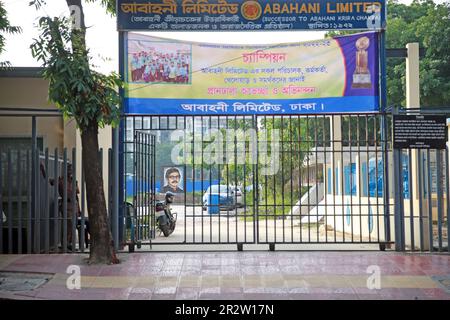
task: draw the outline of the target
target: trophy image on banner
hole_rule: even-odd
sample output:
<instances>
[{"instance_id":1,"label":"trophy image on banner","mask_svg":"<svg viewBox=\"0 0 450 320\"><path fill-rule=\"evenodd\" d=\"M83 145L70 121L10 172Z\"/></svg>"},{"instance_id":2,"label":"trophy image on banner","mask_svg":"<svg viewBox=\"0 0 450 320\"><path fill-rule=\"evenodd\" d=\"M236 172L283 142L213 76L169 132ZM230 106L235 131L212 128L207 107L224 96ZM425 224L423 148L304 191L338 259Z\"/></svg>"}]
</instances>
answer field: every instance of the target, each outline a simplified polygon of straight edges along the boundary
<instances>
[{"instance_id":1,"label":"trophy image on banner","mask_svg":"<svg viewBox=\"0 0 450 320\"><path fill-rule=\"evenodd\" d=\"M357 49L356 56L356 64L355 71L353 75L353 79L352 88L371 88L371 79L370 72L368 66L368 52L366 51L370 44L369 37L362 37L357 40L355 45Z\"/></svg>"}]
</instances>

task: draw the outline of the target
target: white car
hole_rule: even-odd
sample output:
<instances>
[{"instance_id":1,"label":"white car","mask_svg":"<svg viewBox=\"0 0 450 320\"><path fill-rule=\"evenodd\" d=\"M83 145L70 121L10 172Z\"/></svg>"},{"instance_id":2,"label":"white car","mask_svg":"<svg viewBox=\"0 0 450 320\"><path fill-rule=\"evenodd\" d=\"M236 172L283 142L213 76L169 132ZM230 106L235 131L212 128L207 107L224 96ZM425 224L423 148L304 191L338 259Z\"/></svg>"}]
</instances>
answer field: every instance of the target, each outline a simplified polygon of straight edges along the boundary
<instances>
[{"instance_id":1,"label":"white car","mask_svg":"<svg viewBox=\"0 0 450 320\"><path fill-rule=\"evenodd\" d=\"M241 187L235 187L231 186L231 188L234 188L235 194L235 203L238 208L243 207L244 205L243 193Z\"/></svg>"},{"instance_id":2,"label":"white car","mask_svg":"<svg viewBox=\"0 0 450 320\"><path fill-rule=\"evenodd\" d=\"M219 200L219 205L220 209L228 210L232 210L236 207L235 198L235 193L234 188L226 185L210 185L204 194L202 199L203 205L203 210L206 210L210 205L209 201L210 197L215 195L219 197L218 202Z\"/></svg>"}]
</instances>

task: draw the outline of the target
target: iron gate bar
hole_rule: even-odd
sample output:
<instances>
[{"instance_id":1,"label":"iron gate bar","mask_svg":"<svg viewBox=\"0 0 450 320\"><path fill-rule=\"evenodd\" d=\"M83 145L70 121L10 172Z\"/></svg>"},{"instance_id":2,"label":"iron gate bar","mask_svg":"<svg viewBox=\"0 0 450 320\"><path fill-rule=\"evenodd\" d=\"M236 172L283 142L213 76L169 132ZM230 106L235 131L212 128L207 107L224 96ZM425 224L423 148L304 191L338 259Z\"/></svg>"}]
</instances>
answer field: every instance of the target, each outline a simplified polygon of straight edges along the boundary
<instances>
[{"instance_id":1,"label":"iron gate bar","mask_svg":"<svg viewBox=\"0 0 450 320\"><path fill-rule=\"evenodd\" d=\"M344 174L344 138L342 135L344 131L343 126L343 117L344 116L340 115L341 139L340 149L341 153L341 158L340 162L341 168L340 175L337 176L343 177L340 180L341 185L340 192L342 196L342 228L343 232L342 233L342 241L345 242L345 222L344 218L345 204Z\"/></svg>"},{"instance_id":2,"label":"iron gate bar","mask_svg":"<svg viewBox=\"0 0 450 320\"><path fill-rule=\"evenodd\" d=\"M229 175L229 171L228 158L227 160L224 164L227 176L226 178L227 188L226 187L227 195L227 199L229 199L230 195L230 190L228 187L230 186ZM226 218L227 216L227 242L231 241L230 240L229 235L230 237L230 226L229 228L230 222L230 217L229 210L228 208ZM228 130L229 128L229 116L226 117L226 122L225 129ZM223 147L222 144L220 147L224 148Z\"/></svg>"},{"instance_id":3,"label":"iron gate bar","mask_svg":"<svg viewBox=\"0 0 450 320\"><path fill-rule=\"evenodd\" d=\"M237 157L234 157L234 184L235 190L234 188L235 196L235 211L236 241L238 244L240 239L239 234L239 223L238 204L237 206L238 200L238 173L237 168L238 170L238 164ZM233 138L234 142L234 154L238 154L238 139L237 135L238 125L238 118L235 114L234 121L234 134ZM245 171L246 162L245 153L245 127L246 117L242 117L242 122L243 129L244 135L243 145L244 143L243 149L244 157L243 170ZM241 202L239 206L243 206L242 201L244 201L244 194L241 188ZM246 225L244 225L244 230L246 229ZM244 239L245 237L245 230L244 232Z\"/></svg>"},{"instance_id":4,"label":"iron gate bar","mask_svg":"<svg viewBox=\"0 0 450 320\"><path fill-rule=\"evenodd\" d=\"M333 237L336 242L336 196L337 192L336 187L336 165L335 160L336 154L335 145L336 139L334 131L336 120L335 122L336 116L331 114L330 119L330 137L329 142L330 140L331 158L331 171L330 169L331 174L329 177L331 185L331 189L333 197L333 213L332 217L333 221ZM327 191L325 197L328 198L328 189ZM327 184L327 189L329 188Z\"/></svg>"},{"instance_id":5,"label":"iron gate bar","mask_svg":"<svg viewBox=\"0 0 450 320\"><path fill-rule=\"evenodd\" d=\"M400 178L399 182L400 188L400 192L402 199L400 202L400 208L401 208L399 217L401 230L400 233L400 237L401 251L405 251L406 242L405 241L405 214L404 197L405 191L403 182L403 160L404 154L403 150L400 150L399 164L400 170Z\"/></svg>"},{"instance_id":6,"label":"iron gate bar","mask_svg":"<svg viewBox=\"0 0 450 320\"><path fill-rule=\"evenodd\" d=\"M252 162L251 169L252 167L252 192L253 192L251 201L252 205L252 225L253 229L252 235L253 237L251 242L256 243L259 238L259 218L257 215L258 209L257 205L261 196L260 193L259 183L258 164L260 159L258 149L259 151L259 139L257 138L259 135L259 128L258 121L255 115L251 115L251 125L252 123L251 129L254 129L256 131L254 132L256 139L256 164ZM249 142L249 153L252 152L252 157L254 156L253 154L254 148L250 148L251 144L255 141Z\"/></svg>"},{"instance_id":7,"label":"iron gate bar","mask_svg":"<svg viewBox=\"0 0 450 320\"><path fill-rule=\"evenodd\" d=\"M445 152L446 166L446 174L445 172L446 178L446 189L447 209L447 216L446 214L447 222L447 250L450 254L450 237L449 233L450 229L450 181L449 170L450 172L449 154L450 150L447 142L446 154Z\"/></svg>"},{"instance_id":8,"label":"iron gate bar","mask_svg":"<svg viewBox=\"0 0 450 320\"><path fill-rule=\"evenodd\" d=\"M397 252L402 250L402 244L400 235L402 231L401 224L402 219L401 214L402 209L401 204L403 200L403 196L402 183L397 183L394 188L395 192L394 198L400 200L395 202L395 243ZM402 151L398 149L394 149L394 170L395 174L394 177L394 181L402 181L402 177L400 176L402 173L401 157Z\"/></svg>"},{"instance_id":9,"label":"iron gate bar","mask_svg":"<svg viewBox=\"0 0 450 320\"><path fill-rule=\"evenodd\" d=\"M32 229L32 198L33 191L32 186L33 177L32 170L32 155L33 153L28 150L27 151L27 170L26 168L28 180L27 181L27 198L28 202L27 207L28 207L27 234L27 254L31 254L32 250L31 227Z\"/></svg>"},{"instance_id":10,"label":"iron gate bar","mask_svg":"<svg viewBox=\"0 0 450 320\"><path fill-rule=\"evenodd\" d=\"M291 242L294 242L294 227L293 229L294 223L294 212L292 209L294 206L294 199L296 199L292 196L294 195L293 178L294 178L292 174L294 171L293 162L292 160L293 156L292 147L293 143L292 134L292 116L289 116L289 145L290 155L289 160L291 167L290 165L291 178L289 179L291 183L291 199L290 203L291 207Z\"/></svg>"},{"instance_id":11,"label":"iron gate bar","mask_svg":"<svg viewBox=\"0 0 450 320\"><path fill-rule=\"evenodd\" d=\"M379 127L377 124L378 122L376 117L374 117L374 135L373 139L374 139L373 143L375 147L375 189L376 195L377 217L377 238L380 239L380 220L379 201L379 197L378 178L379 174L378 161L379 158L378 153L379 146L377 141L381 140L381 123ZM368 163L368 175L370 178L370 171L369 160ZM380 139L378 139L378 128L380 128ZM368 187L368 192L370 198L370 187ZM370 186L369 179L368 177L368 186ZM384 184L388 183L388 181L384 181ZM388 179L383 179L386 180Z\"/></svg>"},{"instance_id":12,"label":"iron gate bar","mask_svg":"<svg viewBox=\"0 0 450 320\"><path fill-rule=\"evenodd\" d=\"M184 243L187 243L187 197L185 194L184 199L184 215L185 219L184 228ZM184 139L183 144L184 142L184 150L188 149L187 148L186 140L187 126L187 117L185 116L183 117L184 121ZM187 172L187 161L185 160L183 165L185 178L184 181L184 190L187 190L187 178L186 180ZM184 152L184 154L186 160L187 156ZM210 236L212 236L212 233L210 233Z\"/></svg>"},{"instance_id":13,"label":"iron gate bar","mask_svg":"<svg viewBox=\"0 0 450 320\"><path fill-rule=\"evenodd\" d=\"M440 253L442 250L442 218L443 220L442 211L442 199L443 195L442 191L441 174L441 165L440 167L441 159L441 150L436 150L436 167L437 173L436 171L437 195L437 205L438 239L438 249ZM446 166L447 171L448 170L448 166Z\"/></svg>"},{"instance_id":14,"label":"iron gate bar","mask_svg":"<svg viewBox=\"0 0 450 320\"><path fill-rule=\"evenodd\" d=\"M0 229L2 233L2 234L0 237L0 253L2 254L4 253L3 246L3 220L4 216L3 205L3 165L1 160L0 163L0 211L2 216L0 220Z\"/></svg>"},{"instance_id":15,"label":"iron gate bar","mask_svg":"<svg viewBox=\"0 0 450 320\"><path fill-rule=\"evenodd\" d=\"M285 242L285 209L284 202L285 198L284 191L285 184L284 177L284 161L281 161L281 178L282 182L281 184L282 210L282 223L283 227L282 230L283 242ZM281 143L281 148L282 160L284 157L285 152L284 148L286 141L282 138ZM285 117L281 116L281 126L280 124L281 130L281 137L283 137L284 137L284 118ZM277 220L276 213L276 207L275 208L274 212L275 216L274 218L275 220L275 224ZM275 235L274 242L277 242L277 238ZM276 202L275 200L275 205L276 206ZM273 150L270 151L273 152ZM275 229L276 231L276 226Z\"/></svg>"},{"instance_id":16,"label":"iron gate bar","mask_svg":"<svg viewBox=\"0 0 450 320\"><path fill-rule=\"evenodd\" d=\"M410 208L409 206L410 216L410 235L411 247L411 251L414 251L415 246L414 231L414 212L413 203L414 197L413 197L415 186L413 186L412 173L412 157L413 153L411 148L408 151L408 171L409 193L409 202Z\"/></svg>"},{"instance_id":17,"label":"iron gate bar","mask_svg":"<svg viewBox=\"0 0 450 320\"><path fill-rule=\"evenodd\" d=\"M192 163L193 183L194 187L195 185L195 159L196 155L195 142L195 130L196 122L194 117L192 117L192 132L193 136L192 143L192 149L193 157L194 161ZM195 212L196 208L195 203L195 199L193 195L193 201L192 199L193 207L193 240L194 244L196 242L195 229L195 225L196 217ZM219 229L219 241L220 239L220 227ZM207 204L211 205L209 202ZM203 140L201 143L203 144Z\"/></svg>"},{"instance_id":18,"label":"iron gate bar","mask_svg":"<svg viewBox=\"0 0 450 320\"><path fill-rule=\"evenodd\" d=\"M76 252L76 237L77 215L77 203L76 199L77 197L76 190L77 192L76 175L76 151L74 147L72 150L72 193L71 198L72 214L70 218L72 221L71 227L72 229L72 252ZM101 160L101 173L103 168L103 163ZM67 175L67 179L69 178Z\"/></svg>"},{"instance_id":19,"label":"iron gate bar","mask_svg":"<svg viewBox=\"0 0 450 320\"><path fill-rule=\"evenodd\" d=\"M418 169L418 177L419 207L419 222L420 244L420 250L423 251L424 249L424 243L425 243L423 234L424 230L423 222L424 218L423 205L424 185L425 179L423 169L423 154L422 150L419 149L417 153Z\"/></svg>"},{"instance_id":20,"label":"iron gate bar","mask_svg":"<svg viewBox=\"0 0 450 320\"><path fill-rule=\"evenodd\" d=\"M360 131L363 126L364 128L364 124L365 123L361 124L361 119L364 123L364 116L358 115L357 128L357 134L358 138L357 143L357 157L358 167L356 171L356 177L355 177L357 185L358 202L359 220L359 233L360 231L359 241L362 242L362 235L363 229L362 225L363 217L367 217L368 222L367 227L369 225L370 217L370 208L369 204L370 200L368 195L368 204L363 205L361 200L362 198L364 176L363 175L361 163L361 156L364 154L361 148L361 144L365 143L366 145L367 137L362 135ZM367 207L367 215L362 213L361 207ZM368 127L365 127L365 136L368 132ZM368 227L367 229L369 230L368 235L370 238L370 231ZM366 148L367 151L367 145Z\"/></svg>"},{"instance_id":21,"label":"iron gate bar","mask_svg":"<svg viewBox=\"0 0 450 320\"><path fill-rule=\"evenodd\" d=\"M201 177L203 174L204 152L203 148L204 134L204 129L203 131L204 123L204 119L202 115L201 118L201 123L202 127L201 134L202 139L201 158L201 164L202 162L201 171ZM203 243L204 241L204 220L203 207L202 209L201 220L202 233L201 237ZM195 184L194 182L193 195L193 203L195 203ZM211 131L211 124L212 123L208 122L209 126L209 131ZM202 190L204 190L203 185L203 178L201 181L202 186ZM195 180L195 169L193 173L194 178ZM195 208L194 210L194 215L195 213Z\"/></svg>"},{"instance_id":22,"label":"iron gate bar","mask_svg":"<svg viewBox=\"0 0 450 320\"><path fill-rule=\"evenodd\" d=\"M47 180L47 177L43 177L45 182L44 195L45 206L44 213L44 221L43 221L45 228L45 238L44 251L47 255L49 252L49 246L50 248L49 239L49 226L50 220L48 219L49 217L49 205L50 199L49 184ZM49 168L49 152L47 147L45 151L44 162L45 168ZM20 170L20 161L18 161L18 170ZM18 193L19 191L21 189L18 189ZM21 202L19 199L19 203Z\"/></svg>"},{"instance_id":23,"label":"iron gate bar","mask_svg":"<svg viewBox=\"0 0 450 320\"><path fill-rule=\"evenodd\" d=\"M8 160L8 183L11 187L8 188L8 221L7 219L8 225L8 253L11 254L13 250L12 241L13 237L12 236L12 184L13 179L12 176L12 166L11 151L12 150L8 149L7 162Z\"/></svg>"},{"instance_id":24,"label":"iron gate bar","mask_svg":"<svg viewBox=\"0 0 450 320\"><path fill-rule=\"evenodd\" d=\"M34 216L33 214L34 224L34 253L40 253L40 235L41 237L40 228L40 201L39 201L41 194L39 176L38 172L39 164L39 158L38 149L35 149L35 153L33 155L33 161L35 170L33 175L35 180L34 181L35 193L34 191L35 197L35 201L33 206L34 210Z\"/></svg>"},{"instance_id":25,"label":"iron gate bar","mask_svg":"<svg viewBox=\"0 0 450 320\"><path fill-rule=\"evenodd\" d=\"M349 137L348 135L349 155L349 161L350 171L349 175L350 185L350 207L351 217L350 221L351 225L351 242L354 242L354 225L353 220L354 222L353 215L353 187L352 189L353 183L353 175L352 170L353 172L352 159L352 152L353 144L351 135L352 133L351 128L351 124L353 116L349 114L348 119L349 117L348 125L348 129Z\"/></svg>"},{"instance_id":26,"label":"iron gate bar","mask_svg":"<svg viewBox=\"0 0 450 320\"><path fill-rule=\"evenodd\" d=\"M318 154L318 149L316 146L315 151L315 170L314 168L315 174L316 194L316 202L318 202L318 187L317 189L318 181L318 168L317 164ZM318 145L318 132L317 134L318 124L317 125L318 120L317 115L315 115L314 118L314 136L315 144ZM318 212L319 208L319 203L317 203L316 208L316 226L317 238L317 242L319 242L319 216Z\"/></svg>"},{"instance_id":27,"label":"iron gate bar","mask_svg":"<svg viewBox=\"0 0 450 320\"><path fill-rule=\"evenodd\" d=\"M370 183L369 185L370 177L370 154L369 150L370 146L369 133L369 119L368 115L365 115L365 123L366 133L365 137L366 155L366 189L368 201L368 206L367 211L369 215L368 216L368 224L369 234L368 232L369 237L369 241L371 241L371 236L373 229L374 225L373 224L375 223L372 222L372 230L371 231L370 224L370 219L374 220L373 217L373 211L371 211L372 205L371 207L370 192ZM378 206L377 209L377 225L378 226ZM375 156L375 162L377 162L377 158ZM372 212L372 215L369 214ZM364 182L364 178L363 176L363 180ZM360 216L360 220L362 219ZM358 183L361 183L361 179L360 182ZM374 125L375 127L375 122Z\"/></svg>"},{"instance_id":28,"label":"iron gate bar","mask_svg":"<svg viewBox=\"0 0 450 320\"><path fill-rule=\"evenodd\" d=\"M310 214L311 210L310 201L310 197L308 193L308 195L307 207L308 215L308 242L311 242L311 229ZM310 187L311 189L310 182L310 160L308 156L307 161L307 185L308 191L309 193ZM306 119L306 135L305 135L308 142L309 143L311 142L309 136L310 132L309 123L310 118L308 116Z\"/></svg>"},{"instance_id":29,"label":"iron gate bar","mask_svg":"<svg viewBox=\"0 0 450 320\"><path fill-rule=\"evenodd\" d=\"M361 118L360 115L355 115L356 125L356 135L355 139L354 143L351 142L354 139L350 139L351 148L351 153L352 151L354 156L355 172L355 177L352 173L350 176L352 180L352 184L355 183L355 193L353 196L353 191L351 191L352 196L350 198L356 197L352 203L352 208L356 206L358 208L354 208L356 218L359 218L359 229L360 233L359 238L359 242L362 242L362 230L361 195L361 175L361 169L362 171L360 158L362 153L360 145L361 143L360 126L361 126L360 122ZM358 230L358 226L355 226L354 216L352 212L352 223L353 231ZM352 242L358 242L358 239L352 240ZM355 238L354 232L352 232L353 237ZM351 164L353 163L351 159ZM352 159L352 156L349 157ZM351 127L351 125L348 126Z\"/></svg>"},{"instance_id":30,"label":"iron gate bar","mask_svg":"<svg viewBox=\"0 0 450 320\"><path fill-rule=\"evenodd\" d=\"M328 163L327 160L327 152L328 144L326 143L327 139L328 138L328 142L331 138L331 136L329 137L325 137L326 131L326 126L325 126L327 118L324 114L323 119L323 141L324 157L324 161L323 161L325 165L323 170L323 174L324 196L324 200L325 208L329 208L328 207L327 196L327 191L328 181L329 177L328 177L326 164ZM326 209L324 211L324 216L325 224L324 222L325 230L324 228L325 234L325 242L328 242L328 231L326 227L328 223L328 210ZM301 199L301 194L299 198ZM301 189L300 185L299 188Z\"/></svg>"},{"instance_id":31,"label":"iron gate bar","mask_svg":"<svg viewBox=\"0 0 450 320\"><path fill-rule=\"evenodd\" d=\"M432 199L431 195L432 191L432 178L430 172L431 174L430 155L430 149L427 149L427 181L428 185L427 189L428 201L428 212L429 242L429 251L432 252L434 251L433 234L432 210Z\"/></svg>"},{"instance_id":32,"label":"iron gate bar","mask_svg":"<svg viewBox=\"0 0 450 320\"><path fill-rule=\"evenodd\" d=\"M17 173L17 185L18 207L18 232L17 236L18 250L18 254L22 254L22 199L23 195L22 188L22 172L21 168L22 156L22 151L18 149L17 154L17 162L18 166ZM1 177L0 180L1 182Z\"/></svg>"},{"instance_id":33,"label":"iron gate bar","mask_svg":"<svg viewBox=\"0 0 450 320\"><path fill-rule=\"evenodd\" d=\"M68 150L64 149L63 160L64 161L63 168L63 178L64 176L63 185L63 197L62 201L63 205L63 240L62 238L63 246L63 253L67 253L67 226L67 182L68 182L66 178L67 176L67 151Z\"/></svg>"},{"instance_id":34,"label":"iron gate bar","mask_svg":"<svg viewBox=\"0 0 450 320\"><path fill-rule=\"evenodd\" d=\"M85 198L86 194L85 177L85 172L83 164L83 161L81 161L81 189L80 193L81 199L81 208L80 206L81 214L80 221L81 225L80 228L81 238L79 244L80 249L83 254L85 251L85 246L87 242L88 244L89 239L85 239L85 225L86 221L85 214L85 209L86 203ZM55 151L55 162L56 164L57 155L58 155L57 151ZM56 190L55 188L55 199L57 199ZM55 173L57 169L57 164L55 166Z\"/></svg>"},{"instance_id":35,"label":"iron gate bar","mask_svg":"<svg viewBox=\"0 0 450 320\"><path fill-rule=\"evenodd\" d=\"M388 179L389 175L389 170L388 153L389 147L388 143L389 137L388 122L388 118L387 113L383 113L382 118L381 127L381 140L382 144L383 164L383 188L384 210L384 216L385 238L386 242L391 242L390 223L390 204L389 183Z\"/></svg>"},{"instance_id":36,"label":"iron gate bar","mask_svg":"<svg viewBox=\"0 0 450 320\"><path fill-rule=\"evenodd\" d=\"M147 147L147 141L146 136L140 133L141 143L141 155L140 159L141 179L140 178L141 186L141 203L144 207L146 211L142 210L142 214L143 218L141 226L142 234L142 239L147 239L148 237L145 219L148 217L148 213L146 205L147 195L146 188L146 173ZM143 128L143 118L141 118L141 123Z\"/></svg>"},{"instance_id":37,"label":"iron gate bar","mask_svg":"<svg viewBox=\"0 0 450 320\"><path fill-rule=\"evenodd\" d=\"M115 187L116 183L116 165L115 160L117 146L116 145L114 137L113 138L112 149L108 149L108 166L107 171L108 177L108 208L107 212L109 213L110 221L110 225L111 233L113 240L114 249L118 251L118 229L119 217L117 211L117 202L116 200L118 197L117 193L119 188ZM80 230L84 236L84 219L82 219ZM112 134L114 135L117 129L112 129ZM80 243L80 247L83 247L84 251L84 247ZM101 156L103 159L103 154ZM84 244L84 237L83 242Z\"/></svg>"}]
</instances>

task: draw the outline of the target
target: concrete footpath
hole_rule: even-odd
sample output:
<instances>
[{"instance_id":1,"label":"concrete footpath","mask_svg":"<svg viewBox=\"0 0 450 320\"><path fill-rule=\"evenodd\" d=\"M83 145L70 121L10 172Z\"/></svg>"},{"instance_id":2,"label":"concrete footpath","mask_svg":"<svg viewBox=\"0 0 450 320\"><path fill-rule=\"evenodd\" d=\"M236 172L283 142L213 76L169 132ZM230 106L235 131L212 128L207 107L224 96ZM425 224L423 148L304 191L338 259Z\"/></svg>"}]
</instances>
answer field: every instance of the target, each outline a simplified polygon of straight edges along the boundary
<instances>
[{"instance_id":1,"label":"concrete footpath","mask_svg":"<svg viewBox=\"0 0 450 320\"><path fill-rule=\"evenodd\" d=\"M349 252L246 251L242 252L156 252L120 253L121 264L109 266L105 265L90 266L86 264L87 254L21 255L0 255L0 299L86 299L90 300L107 299L168 299L187 300L206 299L210 300L301 299L429 299L450 300L450 254L414 254L390 252Z\"/></svg>"}]
</instances>

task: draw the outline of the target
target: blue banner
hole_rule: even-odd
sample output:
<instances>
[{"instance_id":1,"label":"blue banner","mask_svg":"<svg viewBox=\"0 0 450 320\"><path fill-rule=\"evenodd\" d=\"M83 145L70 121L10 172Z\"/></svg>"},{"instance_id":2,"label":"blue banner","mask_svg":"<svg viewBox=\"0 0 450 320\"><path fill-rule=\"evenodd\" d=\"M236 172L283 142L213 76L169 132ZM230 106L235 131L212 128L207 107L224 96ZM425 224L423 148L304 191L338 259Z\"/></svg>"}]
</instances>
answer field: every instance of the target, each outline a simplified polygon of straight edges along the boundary
<instances>
[{"instance_id":1,"label":"blue banner","mask_svg":"<svg viewBox=\"0 0 450 320\"><path fill-rule=\"evenodd\" d=\"M123 31L143 30L152 31L243 31L247 30L256 31L303 30L377 30L384 29L386 25L385 0L374 1L370 0L345 0L341 1L329 0L153 0L117 0L117 29Z\"/></svg>"},{"instance_id":2,"label":"blue banner","mask_svg":"<svg viewBox=\"0 0 450 320\"><path fill-rule=\"evenodd\" d=\"M134 98L125 100L124 113L129 114L177 115L229 115L276 114L280 115L287 114L347 113L366 112L379 112L379 102L378 97L364 96L351 96L347 97L322 98L295 100L254 100L250 101L228 100L219 100L189 99L189 101L182 99L166 99Z\"/></svg>"}]
</instances>

